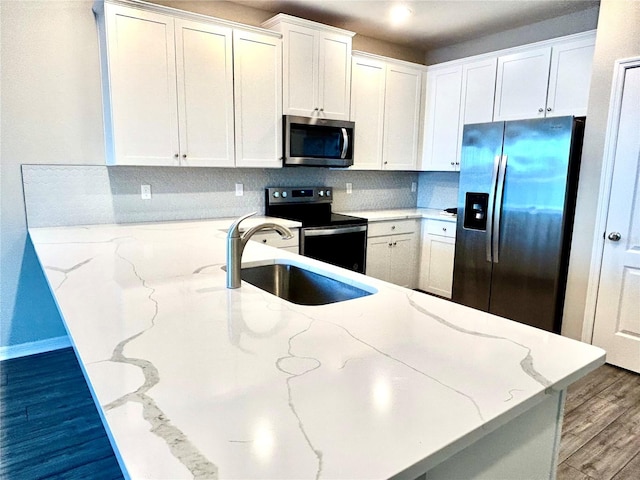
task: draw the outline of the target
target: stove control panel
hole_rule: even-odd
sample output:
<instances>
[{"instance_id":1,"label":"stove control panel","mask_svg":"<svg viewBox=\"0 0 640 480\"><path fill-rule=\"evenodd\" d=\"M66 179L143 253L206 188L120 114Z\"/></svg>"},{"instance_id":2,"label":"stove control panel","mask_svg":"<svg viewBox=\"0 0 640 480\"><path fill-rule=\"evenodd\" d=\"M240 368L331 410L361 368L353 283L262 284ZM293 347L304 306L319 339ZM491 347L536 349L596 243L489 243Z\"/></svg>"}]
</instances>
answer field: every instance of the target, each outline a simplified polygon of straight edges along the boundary
<instances>
[{"instance_id":1,"label":"stove control panel","mask_svg":"<svg viewBox=\"0 0 640 480\"><path fill-rule=\"evenodd\" d=\"M332 187L274 187L266 189L266 199L267 205L280 204L313 203L331 203L333 195Z\"/></svg>"}]
</instances>

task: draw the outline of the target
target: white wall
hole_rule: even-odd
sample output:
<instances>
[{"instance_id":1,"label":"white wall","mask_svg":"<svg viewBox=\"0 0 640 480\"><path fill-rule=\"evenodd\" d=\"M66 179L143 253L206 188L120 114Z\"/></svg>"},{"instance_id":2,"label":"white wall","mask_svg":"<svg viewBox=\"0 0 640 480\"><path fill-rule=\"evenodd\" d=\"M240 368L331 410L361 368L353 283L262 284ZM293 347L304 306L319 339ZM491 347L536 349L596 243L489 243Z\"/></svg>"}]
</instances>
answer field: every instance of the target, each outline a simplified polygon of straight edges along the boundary
<instances>
[{"instance_id":1,"label":"white wall","mask_svg":"<svg viewBox=\"0 0 640 480\"><path fill-rule=\"evenodd\" d=\"M100 164L104 163L97 36L90 1L68 1L3 1L0 19L0 55L2 66L0 80L0 123L1 244L0 279L0 347L66 335L32 249L27 241L20 164L25 163Z\"/></svg>"},{"instance_id":2,"label":"white wall","mask_svg":"<svg viewBox=\"0 0 640 480\"><path fill-rule=\"evenodd\" d=\"M562 334L577 339L581 338L594 231L601 173L614 64L615 60L640 55L640 0L602 0L599 19L589 100L588 111L581 167L567 289Z\"/></svg>"},{"instance_id":3,"label":"white wall","mask_svg":"<svg viewBox=\"0 0 640 480\"><path fill-rule=\"evenodd\" d=\"M426 53L425 63L429 65L500 50L513 47L586 31L596 29L598 17L598 7L589 9L565 15L525 26L486 36L466 42L432 50Z\"/></svg>"}]
</instances>

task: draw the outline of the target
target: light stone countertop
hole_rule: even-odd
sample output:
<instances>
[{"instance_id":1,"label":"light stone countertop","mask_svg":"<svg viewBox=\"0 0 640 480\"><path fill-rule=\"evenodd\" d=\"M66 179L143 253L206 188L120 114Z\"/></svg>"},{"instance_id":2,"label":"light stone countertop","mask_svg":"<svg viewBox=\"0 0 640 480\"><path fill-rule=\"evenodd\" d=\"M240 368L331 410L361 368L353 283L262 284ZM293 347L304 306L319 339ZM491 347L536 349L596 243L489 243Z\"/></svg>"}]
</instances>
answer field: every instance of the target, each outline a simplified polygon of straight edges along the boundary
<instances>
[{"instance_id":1,"label":"light stone countertop","mask_svg":"<svg viewBox=\"0 0 640 480\"><path fill-rule=\"evenodd\" d=\"M408 219L419 219L426 218L447 221L454 223L456 222L456 216L447 214L443 210L426 208L416 208L412 209L400 209L378 210L356 211L351 211L339 212L344 214L367 218L369 222L388 221Z\"/></svg>"},{"instance_id":2,"label":"light stone countertop","mask_svg":"<svg viewBox=\"0 0 640 480\"><path fill-rule=\"evenodd\" d=\"M131 478L310 479L414 478L540 402L555 390L562 389L605 361L601 349L251 241L242 258L245 264L289 261L377 293L357 299L321 306L293 305L246 283L236 290L225 289L225 234L221 231L232 222L228 220L35 228L29 231L40 261L119 459Z\"/></svg>"}]
</instances>

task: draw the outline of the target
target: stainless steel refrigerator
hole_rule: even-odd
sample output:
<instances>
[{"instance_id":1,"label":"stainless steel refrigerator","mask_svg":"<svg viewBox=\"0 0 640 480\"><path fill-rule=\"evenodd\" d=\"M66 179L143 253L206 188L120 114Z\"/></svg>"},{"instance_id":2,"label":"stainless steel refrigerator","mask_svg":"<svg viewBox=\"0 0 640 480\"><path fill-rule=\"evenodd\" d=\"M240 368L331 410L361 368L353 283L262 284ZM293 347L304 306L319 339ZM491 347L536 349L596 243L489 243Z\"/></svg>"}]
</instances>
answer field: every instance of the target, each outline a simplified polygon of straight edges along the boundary
<instances>
[{"instance_id":1,"label":"stainless steel refrigerator","mask_svg":"<svg viewBox=\"0 0 640 480\"><path fill-rule=\"evenodd\" d=\"M560 332L577 183L577 178L584 128L584 118L558 117L552 118L465 125L463 136L452 299L459 303L550 331Z\"/></svg>"}]
</instances>

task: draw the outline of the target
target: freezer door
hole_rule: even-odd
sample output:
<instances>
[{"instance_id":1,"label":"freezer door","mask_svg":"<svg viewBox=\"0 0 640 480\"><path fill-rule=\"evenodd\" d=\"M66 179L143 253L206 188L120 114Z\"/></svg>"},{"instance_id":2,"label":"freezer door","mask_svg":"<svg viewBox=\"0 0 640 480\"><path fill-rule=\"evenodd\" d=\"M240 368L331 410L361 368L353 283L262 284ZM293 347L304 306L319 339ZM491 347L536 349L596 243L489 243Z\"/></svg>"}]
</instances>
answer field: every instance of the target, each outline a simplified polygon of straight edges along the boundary
<instances>
[{"instance_id":1,"label":"freezer door","mask_svg":"<svg viewBox=\"0 0 640 480\"><path fill-rule=\"evenodd\" d=\"M548 119L538 119L510 122L505 123L503 156L505 164L501 211L496 204L499 220L494 229L494 244L499 248L494 254L491 294L489 312L550 331L559 331L559 322L556 318L557 297L565 291L560 272L563 266L563 231L566 218L564 205L574 200L567 197L569 163L572 144L573 117L559 117Z\"/></svg>"},{"instance_id":2,"label":"freezer door","mask_svg":"<svg viewBox=\"0 0 640 480\"><path fill-rule=\"evenodd\" d=\"M487 311L489 307L492 265L491 260L491 224L493 213L493 203L495 199L496 168L502 153L504 122L464 125L458 204L457 226L452 297L454 301L471 307Z\"/></svg>"}]
</instances>

